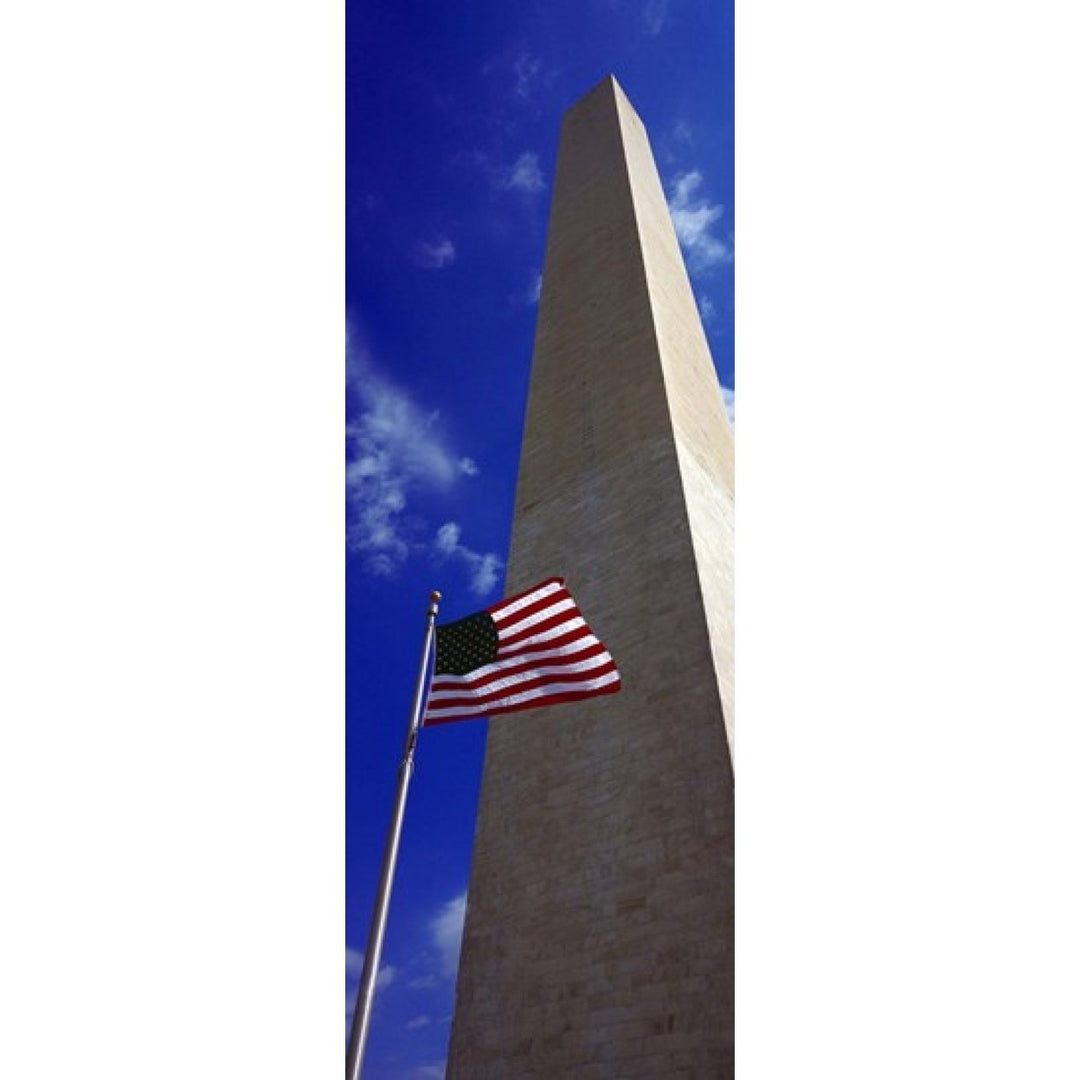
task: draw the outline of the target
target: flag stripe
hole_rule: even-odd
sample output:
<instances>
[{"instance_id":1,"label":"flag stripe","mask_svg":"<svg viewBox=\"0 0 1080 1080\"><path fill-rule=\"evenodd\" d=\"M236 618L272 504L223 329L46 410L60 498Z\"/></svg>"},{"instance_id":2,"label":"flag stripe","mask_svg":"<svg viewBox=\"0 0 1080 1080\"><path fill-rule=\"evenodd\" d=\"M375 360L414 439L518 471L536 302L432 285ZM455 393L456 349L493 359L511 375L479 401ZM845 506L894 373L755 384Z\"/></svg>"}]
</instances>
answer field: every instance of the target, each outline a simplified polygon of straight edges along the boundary
<instances>
[{"instance_id":1,"label":"flag stripe","mask_svg":"<svg viewBox=\"0 0 1080 1080\"><path fill-rule=\"evenodd\" d=\"M485 676L475 681L466 683L459 679L458 685L441 687L429 696L429 700L438 703L464 693L471 694L477 699L489 697L492 693L501 692L511 686L536 677L564 673L568 675L591 670L611 663L611 659L604 648L598 643L588 655L577 657L571 662L563 661L548 665L526 664L509 671L493 665Z\"/></svg>"},{"instance_id":2,"label":"flag stripe","mask_svg":"<svg viewBox=\"0 0 1080 1080\"><path fill-rule=\"evenodd\" d=\"M534 615L509 629L499 628L499 650L512 648L535 635L564 625L568 619L577 616L577 609L571 600L564 604L557 604L554 609L547 609Z\"/></svg>"},{"instance_id":3,"label":"flag stripe","mask_svg":"<svg viewBox=\"0 0 1080 1080\"><path fill-rule=\"evenodd\" d=\"M555 660L566 657L575 662L606 653L604 646L591 634L587 634L562 647L523 655L506 661L487 664L466 674L439 676L439 688L464 688L486 684L495 676L512 674ZM435 697L439 691L434 691L431 696Z\"/></svg>"},{"instance_id":4,"label":"flag stripe","mask_svg":"<svg viewBox=\"0 0 1080 1080\"><path fill-rule=\"evenodd\" d=\"M556 646L566 641L592 633L579 615L575 619L568 620L551 629L533 635L519 642L511 648L500 647L498 656L507 658Z\"/></svg>"},{"instance_id":5,"label":"flag stripe","mask_svg":"<svg viewBox=\"0 0 1080 1080\"><path fill-rule=\"evenodd\" d=\"M620 689L619 672L613 671L589 683L570 688L553 686L542 687L512 695L497 704L478 709L474 703L464 707L456 707L430 716L427 723L433 725L471 716L482 715L490 716L514 711L534 705L547 705L584 699L602 694L614 693Z\"/></svg>"},{"instance_id":6,"label":"flag stripe","mask_svg":"<svg viewBox=\"0 0 1080 1080\"><path fill-rule=\"evenodd\" d=\"M497 623L509 618L517 612L543 598L563 589L564 580L560 578L551 578L525 593L515 597L508 598L488 608L488 612Z\"/></svg>"},{"instance_id":7,"label":"flag stripe","mask_svg":"<svg viewBox=\"0 0 1080 1080\"><path fill-rule=\"evenodd\" d=\"M576 606L565 588L560 589L532 603L516 609L511 613L492 617L501 635L515 632L531 622L539 621L539 616L545 611L551 613Z\"/></svg>"},{"instance_id":8,"label":"flag stripe","mask_svg":"<svg viewBox=\"0 0 1080 1080\"><path fill-rule=\"evenodd\" d=\"M536 687L581 683L587 684L610 672L618 675L610 658L599 658L599 663L588 670L577 672L558 670L546 674L530 673L509 681L505 687L495 687L489 692L480 691L455 695L449 694L434 702L434 712L455 706L469 704L475 709L514 696L522 691Z\"/></svg>"}]
</instances>

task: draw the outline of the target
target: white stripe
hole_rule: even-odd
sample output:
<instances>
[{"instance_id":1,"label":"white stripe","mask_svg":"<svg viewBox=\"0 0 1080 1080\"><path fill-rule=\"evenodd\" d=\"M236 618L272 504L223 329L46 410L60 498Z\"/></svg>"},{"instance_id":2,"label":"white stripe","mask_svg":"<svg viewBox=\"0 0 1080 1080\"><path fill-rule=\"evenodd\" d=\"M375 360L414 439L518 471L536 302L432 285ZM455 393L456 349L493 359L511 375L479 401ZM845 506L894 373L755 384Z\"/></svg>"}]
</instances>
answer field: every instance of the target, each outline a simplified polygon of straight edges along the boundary
<instances>
[{"instance_id":1,"label":"white stripe","mask_svg":"<svg viewBox=\"0 0 1080 1080\"><path fill-rule=\"evenodd\" d=\"M432 684L432 688L453 685L461 686L466 691L470 684L498 671L512 662L519 665L525 657L518 654L483 666L467 673L458 675L448 674L441 674L435 677ZM580 639L558 648L528 654L528 661L538 663L573 655L599 643L595 636L590 634Z\"/></svg>"},{"instance_id":2,"label":"white stripe","mask_svg":"<svg viewBox=\"0 0 1080 1080\"><path fill-rule=\"evenodd\" d=\"M612 659L607 652L577 662L563 663L540 667L532 667L495 680L483 686L477 687L454 685L433 684L428 700L435 702L462 696L468 694L485 699L494 694L499 694L514 686L548 675L569 674L587 671L612 663Z\"/></svg>"},{"instance_id":3,"label":"white stripe","mask_svg":"<svg viewBox=\"0 0 1080 1080\"><path fill-rule=\"evenodd\" d=\"M598 690L619 680L618 671L612 671L596 679L580 683L554 684L515 694L494 702L487 702L482 705L463 706L439 710L429 707L429 715L440 718L459 716L474 716L483 714L484 709L492 709L521 704L547 696L551 696L568 692L578 692Z\"/></svg>"},{"instance_id":4,"label":"white stripe","mask_svg":"<svg viewBox=\"0 0 1080 1080\"><path fill-rule=\"evenodd\" d=\"M548 630L540 632L518 642L511 646L504 648L500 647L499 652L500 659L510 658L526 650L533 645L555 639L569 632L586 626L584 619L580 616L567 620Z\"/></svg>"},{"instance_id":5,"label":"white stripe","mask_svg":"<svg viewBox=\"0 0 1080 1080\"><path fill-rule=\"evenodd\" d=\"M577 612L577 608L572 598L566 598L547 605L538 611L524 618L519 619L513 622L500 622L497 626L498 634L500 641L507 637L514 635L564 612Z\"/></svg>"},{"instance_id":6,"label":"white stripe","mask_svg":"<svg viewBox=\"0 0 1080 1080\"><path fill-rule=\"evenodd\" d=\"M515 613L545 597L563 590L565 586L558 582L552 582L542 588L538 588L518 598L491 615L496 623L502 622L512 617Z\"/></svg>"}]
</instances>

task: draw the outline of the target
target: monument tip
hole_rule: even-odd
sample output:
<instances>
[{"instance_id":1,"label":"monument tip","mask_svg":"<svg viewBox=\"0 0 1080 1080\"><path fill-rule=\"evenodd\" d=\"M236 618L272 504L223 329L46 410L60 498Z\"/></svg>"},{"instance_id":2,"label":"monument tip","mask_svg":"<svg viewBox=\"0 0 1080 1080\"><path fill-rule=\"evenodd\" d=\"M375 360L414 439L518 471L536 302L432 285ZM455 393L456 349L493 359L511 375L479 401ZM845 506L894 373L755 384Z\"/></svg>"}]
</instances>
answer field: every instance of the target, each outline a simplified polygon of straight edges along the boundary
<instances>
[{"instance_id":1,"label":"monument tip","mask_svg":"<svg viewBox=\"0 0 1080 1080\"><path fill-rule=\"evenodd\" d=\"M603 90L618 90L625 93L613 73L609 73L604 76L588 90L581 100Z\"/></svg>"}]
</instances>

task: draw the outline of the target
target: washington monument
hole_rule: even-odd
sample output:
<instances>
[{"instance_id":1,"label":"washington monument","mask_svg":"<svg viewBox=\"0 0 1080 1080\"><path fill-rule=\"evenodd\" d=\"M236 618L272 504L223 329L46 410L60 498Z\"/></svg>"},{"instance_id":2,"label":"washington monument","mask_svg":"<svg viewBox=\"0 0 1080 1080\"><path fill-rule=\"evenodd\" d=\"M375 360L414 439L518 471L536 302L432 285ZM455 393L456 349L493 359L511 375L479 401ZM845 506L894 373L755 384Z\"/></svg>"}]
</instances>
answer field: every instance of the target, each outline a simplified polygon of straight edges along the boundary
<instances>
[{"instance_id":1,"label":"washington monument","mask_svg":"<svg viewBox=\"0 0 1080 1080\"><path fill-rule=\"evenodd\" d=\"M733 435L644 127L620 86L609 76L566 113L561 133L516 502L507 590L511 594L555 573L563 577L616 660L624 683L619 695L490 721L448 1068L453 1080L733 1076Z\"/></svg>"}]
</instances>

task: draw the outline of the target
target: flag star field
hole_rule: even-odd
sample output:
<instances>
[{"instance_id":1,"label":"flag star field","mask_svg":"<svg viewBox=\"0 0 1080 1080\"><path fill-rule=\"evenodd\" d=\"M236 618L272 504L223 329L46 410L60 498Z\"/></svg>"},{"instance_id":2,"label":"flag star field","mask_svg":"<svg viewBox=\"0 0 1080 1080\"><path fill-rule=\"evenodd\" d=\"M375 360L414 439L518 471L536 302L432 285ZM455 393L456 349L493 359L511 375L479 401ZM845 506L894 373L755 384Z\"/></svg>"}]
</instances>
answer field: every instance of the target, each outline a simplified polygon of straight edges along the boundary
<instances>
[{"instance_id":1,"label":"flag star field","mask_svg":"<svg viewBox=\"0 0 1080 1080\"><path fill-rule=\"evenodd\" d=\"M484 665L495 661L498 647L498 636L492 616L486 612L481 612L436 629L436 674L466 674Z\"/></svg>"},{"instance_id":2,"label":"flag star field","mask_svg":"<svg viewBox=\"0 0 1080 1080\"><path fill-rule=\"evenodd\" d=\"M446 674L464 678L492 663L498 628L491 612L503 598L516 480L562 113L608 74L614 74L646 126L725 397L734 413L733 14L729 0L480 0L471 4L346 0L346 610L346 1022L351 1017L422 646L429 592L443 593L438 634ZM544 723L542 711L424 727L419 738L365 1064L365 1080L431 1080L444 1072L487 724ZM600 642L546 643L549 668L527 694L557 686L569 694L606 679L601 691L618 687Z\"/></svg>"}]
</instances>

